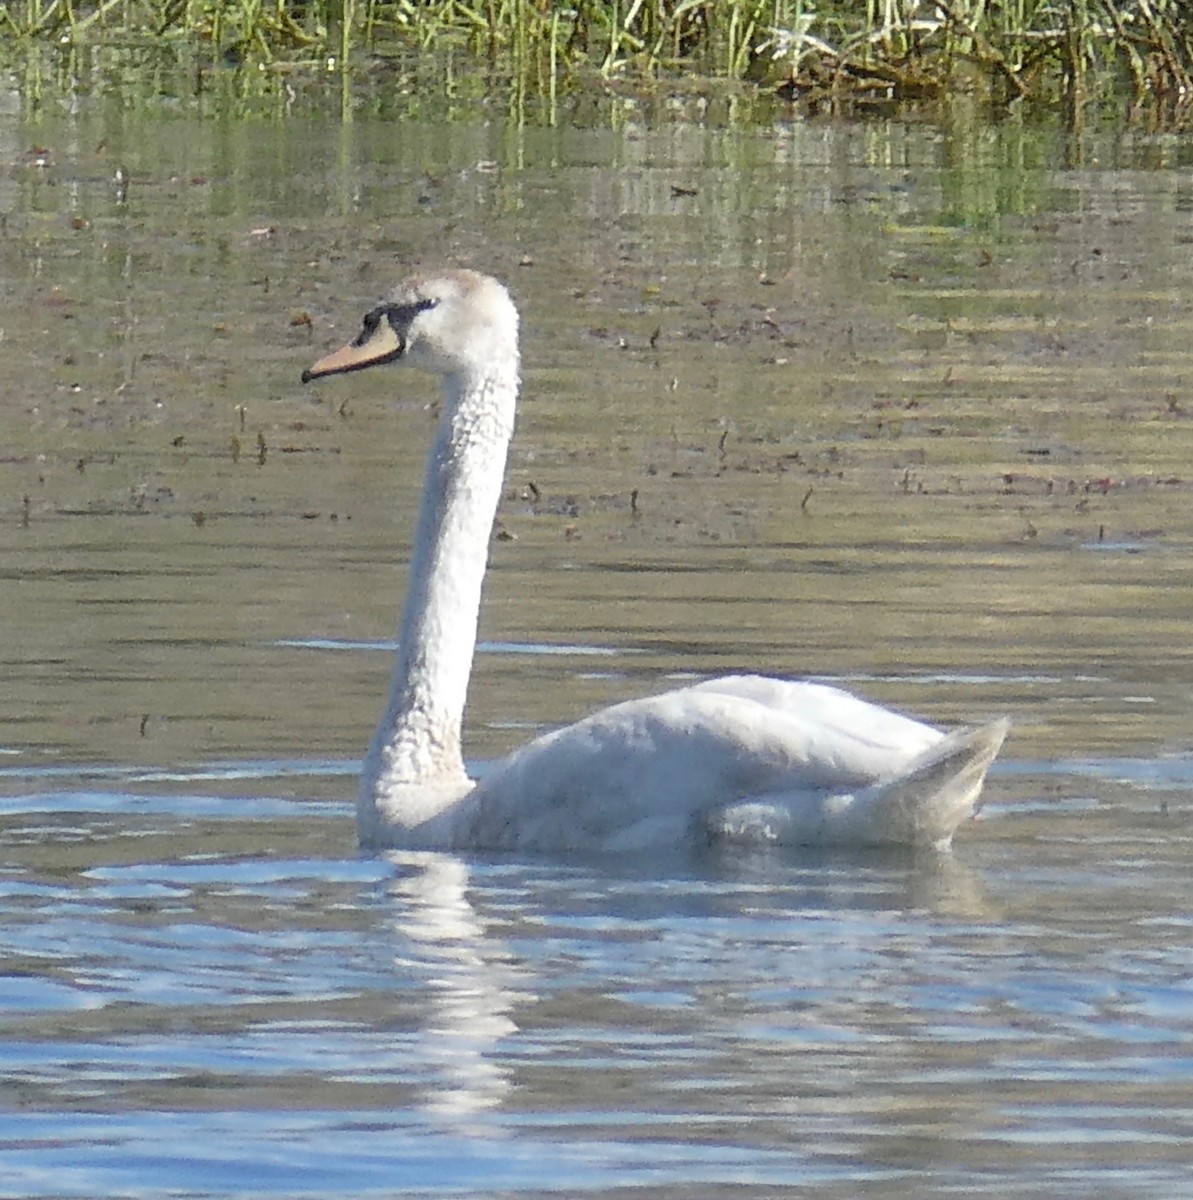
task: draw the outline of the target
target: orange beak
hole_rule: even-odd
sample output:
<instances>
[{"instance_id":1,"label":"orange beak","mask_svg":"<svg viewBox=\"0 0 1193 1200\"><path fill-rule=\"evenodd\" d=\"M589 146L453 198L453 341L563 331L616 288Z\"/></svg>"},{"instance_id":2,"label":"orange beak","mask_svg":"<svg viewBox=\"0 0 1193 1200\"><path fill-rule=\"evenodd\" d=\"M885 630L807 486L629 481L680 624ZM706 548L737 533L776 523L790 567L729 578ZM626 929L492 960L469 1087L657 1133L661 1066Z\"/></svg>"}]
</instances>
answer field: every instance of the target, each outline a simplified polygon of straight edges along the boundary
<instances>
[{"instance_id":1,"label":"orange beak","mask_svg":"<svg viewBox=\"0 0 1193 1200\"><path fill-rule=\"evenodd\" d=\"M372 332L364 331L353 341L325 356L303 372L301 378L304 383L326 376L355 371L394 360L404 353L406 344L385 318L378 320Z\"/></svg>"}]
</instances>

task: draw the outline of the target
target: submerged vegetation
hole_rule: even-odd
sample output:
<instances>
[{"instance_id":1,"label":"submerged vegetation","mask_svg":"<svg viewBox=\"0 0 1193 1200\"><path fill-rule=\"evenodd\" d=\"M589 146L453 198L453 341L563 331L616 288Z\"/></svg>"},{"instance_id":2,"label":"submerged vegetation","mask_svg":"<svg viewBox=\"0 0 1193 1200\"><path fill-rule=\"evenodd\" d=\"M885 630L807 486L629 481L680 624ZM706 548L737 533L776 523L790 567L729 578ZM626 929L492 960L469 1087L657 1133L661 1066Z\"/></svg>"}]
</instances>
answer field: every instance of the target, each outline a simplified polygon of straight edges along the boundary
<instances>
[{"instance_id":1,"label":"submerged vegetation","mask_svg":"<svg viewBox=\"0 0 1193 1200\"><path fill-rule=\"evenodd\" d=\"M1088 102L1125 94L1134 106L1167 124L1184 122L1193 103L1193 6L1182 0L602 0L150 0L10 0L0 8L0 37L73 46L147 41L205 53L230 65L312 61L342 67L355 57L454 47L519 76L526 91L546 90L586 76L644 79L679 73L748 81L818 106L931 101L964 91L1003 106L1024 100L1060 103L1073 116Z\"/></svg>"}]
</instances>

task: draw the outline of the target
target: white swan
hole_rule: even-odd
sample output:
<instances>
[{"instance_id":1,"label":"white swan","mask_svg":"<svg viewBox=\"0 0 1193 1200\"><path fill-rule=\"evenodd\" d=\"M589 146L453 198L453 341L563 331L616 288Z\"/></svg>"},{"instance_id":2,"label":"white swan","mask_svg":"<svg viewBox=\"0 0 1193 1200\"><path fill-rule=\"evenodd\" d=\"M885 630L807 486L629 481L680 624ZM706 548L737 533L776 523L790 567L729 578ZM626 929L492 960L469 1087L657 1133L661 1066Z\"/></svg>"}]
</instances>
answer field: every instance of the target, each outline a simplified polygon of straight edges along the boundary
<instances>
[{"instance_id":1,"label":"white swan","mask_svg":"<svg viewBox=\"0 0 1193 1200\"><path fill-rule=\"evenodd\" d=\"M389 702L364 763L357 809L362 844L418 849L633 850L725 839L807 844L948 846L956 827L975 812L985 773L1006 735L1006 721L948 734L827 686L757 677L726 677L614 706L536 739L473 782L467 777L461 752L461 730L491 529L499 500L519 387L518 313L506 289L492 278L461 269L409 278L367 313L358 338L303 372L303 382L390 362L408 362L440 375L445 399L429 456Z\"/></svg>"}]
</instances>

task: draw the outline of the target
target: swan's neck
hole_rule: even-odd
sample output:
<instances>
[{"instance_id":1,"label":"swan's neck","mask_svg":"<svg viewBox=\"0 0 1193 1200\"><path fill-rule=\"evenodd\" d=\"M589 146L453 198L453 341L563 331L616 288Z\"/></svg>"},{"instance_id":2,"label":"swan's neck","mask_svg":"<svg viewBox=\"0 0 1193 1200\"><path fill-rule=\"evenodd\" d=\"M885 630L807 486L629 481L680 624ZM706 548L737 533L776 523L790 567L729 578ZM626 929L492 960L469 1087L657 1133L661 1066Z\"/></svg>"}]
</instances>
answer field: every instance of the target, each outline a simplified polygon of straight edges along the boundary
<instances>
[{"instance_id":1,"label":"swan's neck","mask_svg":"<svg viewBox=\"0 0 1193 1200\"><path fill-rule=\"evenodd\" d=\"M387 708L365 762L361 793L362 830L378 821L415 830L469 790L461 749L461 727L473 657L490 534L500 497L509 440L512 434L518 385L517 355L481 374L447 377L444 381L444 404L429 458L410 567L407 596L400 627L397 659Z\"/></svg>"}]
</instances>

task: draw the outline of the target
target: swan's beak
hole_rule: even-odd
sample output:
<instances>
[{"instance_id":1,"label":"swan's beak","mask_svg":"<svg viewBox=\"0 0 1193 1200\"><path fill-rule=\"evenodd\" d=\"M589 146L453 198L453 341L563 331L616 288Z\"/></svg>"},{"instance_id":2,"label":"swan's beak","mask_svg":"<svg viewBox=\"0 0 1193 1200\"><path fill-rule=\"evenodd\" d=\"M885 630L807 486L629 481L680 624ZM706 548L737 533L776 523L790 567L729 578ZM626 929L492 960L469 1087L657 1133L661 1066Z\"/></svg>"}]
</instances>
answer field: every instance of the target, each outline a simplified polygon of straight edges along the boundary
<instances>
[{"instance_id":1,"label":"swan's beak","mask_svg":"<svg viewBox=\"0 0 1193 1200\"><path fill-rule=\"evenodd\" d=\"M392 327L388 320L382 319L376 323L375 328L370 332L366 329L353 341L317 361L313 366L303 371L301 378L303 383L325 376L350 372L392 361L405 352L405 342Z\"/></svg>"}]
</instances>

